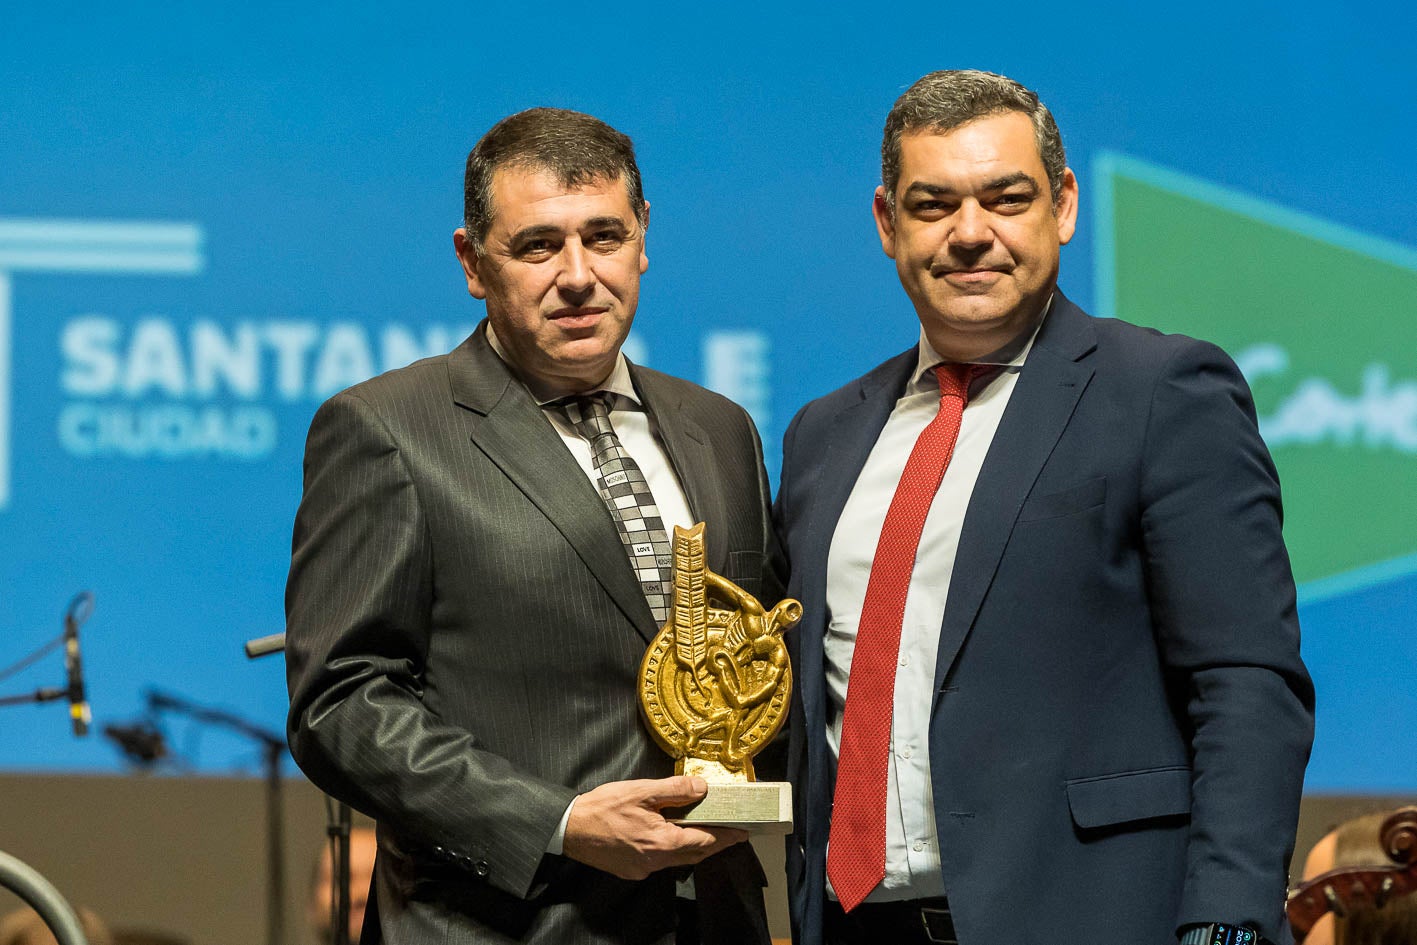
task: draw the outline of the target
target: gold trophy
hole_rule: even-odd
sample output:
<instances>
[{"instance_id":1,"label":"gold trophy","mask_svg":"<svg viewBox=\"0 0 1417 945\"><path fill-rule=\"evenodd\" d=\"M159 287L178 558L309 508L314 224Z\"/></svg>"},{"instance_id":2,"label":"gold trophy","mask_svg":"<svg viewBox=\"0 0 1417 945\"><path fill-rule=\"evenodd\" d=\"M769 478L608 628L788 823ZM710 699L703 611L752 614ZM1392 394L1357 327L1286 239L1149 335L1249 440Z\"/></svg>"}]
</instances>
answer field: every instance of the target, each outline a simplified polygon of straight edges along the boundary
<instances>
[{"instance_id":1,"label":"gold trophy","mask_svg":"<svg viewBox=\"0 0 1417 945\"><path fill-rule=\"evenodd\" d=\"M675 774L703 777L710 784L706 798L691 807L668 814L675 822L735 827L761 833L788 833L792 831L791 785L784 782L756 782L751 758L770 742L786 720L791 694L791 670L782 633L801 619L801 603L786 598L768 612L751 594L705 567L703 522L688 530L675 526L673 541L673 592L670 618L645 653L641 668L640 706L655 741L676 760Z\"/></svg>"}]
</instances>

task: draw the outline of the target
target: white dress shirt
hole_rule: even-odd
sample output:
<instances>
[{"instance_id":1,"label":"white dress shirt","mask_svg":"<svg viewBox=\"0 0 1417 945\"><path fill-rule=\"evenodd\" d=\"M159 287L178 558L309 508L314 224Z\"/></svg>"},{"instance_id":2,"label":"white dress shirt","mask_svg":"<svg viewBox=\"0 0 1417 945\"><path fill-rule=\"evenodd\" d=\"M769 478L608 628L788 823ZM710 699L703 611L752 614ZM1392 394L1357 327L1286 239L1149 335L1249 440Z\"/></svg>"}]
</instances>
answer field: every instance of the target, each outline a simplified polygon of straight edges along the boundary
<instances>
[{"instance_id":1,"label":"white dress shirt","mask_svg":"<svg viewBox=\"0 0 1417 945\"><path fill-rule=\"evenodd\" d=\"M939 638L963 520L978 475L1042 318L1017 341L975 363L1001 365L973 382L952 457L928 513L908 587L896 671L886 806L885 877L865 901L882 902L944 895L930 778L929 721ZM853 488L833 534L827 568L828 623L824 645L828 703L827 740L834 757L839 753L842 720L859 620L873 559L888 509L917 438L939 411L940 389L929 369L946 361L931 346L922 329L916 369L881 432Z\"/></svg>"},{"instance_id":2,"label":"white dress shirt","mask_svg":"<svg viewBox=\"0 0 1417 945\"><path fill-rule=\"evenodd\" d=\"M611 424L622 445L643 472L671 540L675 525L687 528L694 524L682 486L661 441L651 428L650 421L635 391L624 355L618 354L612 372L602 384L589 393L602 390L611 393L610 418ZM522 377L544 414L594 486L598 482L590 444L572 426L563 411L550 405L565 395L541 389L534 382ZM557 830L548 843L547 853L562 854L565 830L574 803L574 799L564 812ZM512 365L489 322L486 334L490 346L503 361Z\"/></svg>"}]
</instances>

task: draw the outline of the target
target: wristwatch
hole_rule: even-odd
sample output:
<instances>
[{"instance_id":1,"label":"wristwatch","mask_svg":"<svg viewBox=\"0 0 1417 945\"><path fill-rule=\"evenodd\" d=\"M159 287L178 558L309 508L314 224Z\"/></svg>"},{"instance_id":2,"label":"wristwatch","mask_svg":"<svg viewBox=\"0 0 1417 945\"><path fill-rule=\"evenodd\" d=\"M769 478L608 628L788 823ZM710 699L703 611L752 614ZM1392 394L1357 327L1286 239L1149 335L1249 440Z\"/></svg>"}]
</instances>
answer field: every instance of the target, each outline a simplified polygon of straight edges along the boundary
<instances>
[{"instance_id":1,"label":"wristwatch","mask_svg":"<svg viewBox=\"0 0 1417 945\"><path fill-rule=\"evenodd\" d=\"M1209 923L1211 924L1189 926L1179 939L1179 945L1261 945L1264 941L1257 931L1245 926L1226 923Z\"/></svg>"}]
</instances>

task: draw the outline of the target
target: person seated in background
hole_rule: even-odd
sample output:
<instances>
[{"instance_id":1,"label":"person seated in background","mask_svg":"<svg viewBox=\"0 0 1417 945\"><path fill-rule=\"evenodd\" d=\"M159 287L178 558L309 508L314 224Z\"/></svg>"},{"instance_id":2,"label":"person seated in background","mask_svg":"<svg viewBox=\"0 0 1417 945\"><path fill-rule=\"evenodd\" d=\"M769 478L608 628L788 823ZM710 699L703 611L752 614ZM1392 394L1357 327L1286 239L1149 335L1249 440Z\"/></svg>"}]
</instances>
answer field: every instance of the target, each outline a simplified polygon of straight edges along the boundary
<instances>
[{"instance_id":1,"label":"person seated in background","mask_svg":"<svg viewBox=\"0 0 1417 945\"><path fill-rule=\"evenodd\" d=\"M1382 909L1373 908L1370 903L1361 903L1349 909L1347 915L1342 917L1332 913L1319 918L1302 945L1417 945L1417 893L1390 900ZM1379 841L1380 828L1392 811L1380 811L1353 818L1339 825L1316 843L1305 861L1302 878L1306 881L1331 870L1345 867L1392 866Z\"/></svg>"},{"instance_id":2,"label":"person seated in background","mask_svg":"<svg viewBox=\"0 0 1417 945\"><path fill-rule=\"evenodd\" d=\"M0 945L57 945L56 937L42 917L33 908L23 907L0 917ZM107 926L93 910L80 906L76 911L89 945L115 945L113 937Z\"/></svg>"},{"instance_id":3,"label":"person seated in background","mask_svg":"<svg viewBox=\"0 0 1417 945\"><path fill-rule=\"evenodd\" d=\"M370 891L377 845L375 828L368 826L351 827L349 850L350 875L349 890L349 942L358 942ZM307 902L307 919L317 941L327 945L335 940L333 911L335 884L331 843L325 842L321 847L311 873L310 893Z\"/></svg>"}]
</instances>

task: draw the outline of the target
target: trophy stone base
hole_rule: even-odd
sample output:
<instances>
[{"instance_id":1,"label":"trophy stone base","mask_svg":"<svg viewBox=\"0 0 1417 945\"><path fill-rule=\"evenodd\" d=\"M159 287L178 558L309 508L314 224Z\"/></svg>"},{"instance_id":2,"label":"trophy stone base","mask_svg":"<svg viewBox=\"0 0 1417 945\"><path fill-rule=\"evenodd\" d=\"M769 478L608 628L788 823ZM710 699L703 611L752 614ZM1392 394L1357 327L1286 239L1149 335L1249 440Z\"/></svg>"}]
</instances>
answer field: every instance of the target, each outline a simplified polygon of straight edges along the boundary
<instances>
[{"instance_id":1,"label":"trophy stone base","mask_svg":"<svg viewBox=\"0 0 1417 945\"><path fill-rule=\"evenodd\" d=\"M719 826L736 828L759 834L790 834L793 829L791 784L786 782L757 782L719 783L709 782L707 795L700 801L685 807L664 809L664 816L676 824L700 826Z\"/></svg>"}]
</instances>

